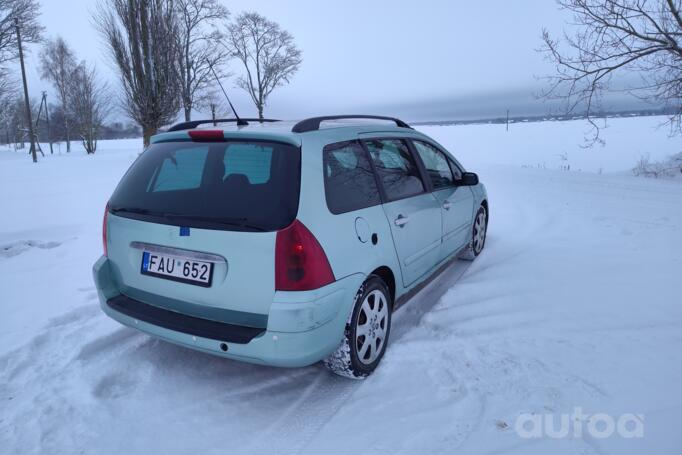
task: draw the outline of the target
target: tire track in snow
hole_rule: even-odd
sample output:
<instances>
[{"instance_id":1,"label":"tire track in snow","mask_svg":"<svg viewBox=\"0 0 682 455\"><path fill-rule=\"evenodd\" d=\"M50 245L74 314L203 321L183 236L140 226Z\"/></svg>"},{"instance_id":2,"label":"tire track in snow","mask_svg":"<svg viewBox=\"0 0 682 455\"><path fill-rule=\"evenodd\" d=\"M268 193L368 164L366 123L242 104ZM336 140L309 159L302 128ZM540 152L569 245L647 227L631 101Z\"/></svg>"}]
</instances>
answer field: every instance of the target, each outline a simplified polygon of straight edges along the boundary
<instances>
[{"instance_id":1,"label":"tire track in snow","mask_svg":"<svg viewBox=\"0 0 682 455\"><path fill-rule=\"evenodd\" d=\"M298 454L304 451L306 447L322 429L351 397L355 390L363 384L359 381L354 381L334 376L329 372L320 368L314 382L302 391L298 399L276 420L266 428L266 436L260 438L258 443L248 451L259 454L268 451L278 454Z\"/></svg>"},{"instance_id":2,"label":"tire track in snow","mask_svg":"<svg viewBox=\"0 0 682 455\"><path fill-rule=\"evenodd\" d=\"M304 452L306 448L351 398L359 388L368 386L366 381L354 381L334 376L319 364L314 382L301 391L298 399L291 404L282 415L269 425L264 436L249 451L253 453L263 453L266 449L276 453L298 454ZM430 312L444 294L453 287L472 263L455 260L445 269L438 278L430 283L421 290L404 306L397 310L392 321L390 347L419 323L423 316Z\"/></svg>"}]
</instances>

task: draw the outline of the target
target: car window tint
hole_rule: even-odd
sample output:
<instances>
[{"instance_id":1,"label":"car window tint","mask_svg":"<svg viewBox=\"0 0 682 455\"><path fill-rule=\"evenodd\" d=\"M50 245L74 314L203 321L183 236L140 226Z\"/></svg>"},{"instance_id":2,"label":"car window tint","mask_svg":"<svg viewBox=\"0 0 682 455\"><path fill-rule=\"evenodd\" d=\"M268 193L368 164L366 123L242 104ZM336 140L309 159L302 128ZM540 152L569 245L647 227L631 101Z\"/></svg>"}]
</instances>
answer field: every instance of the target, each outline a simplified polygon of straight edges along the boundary
<instances>
[{"instance_id":1,"label":"car window tint","mask_svg":"<svg viewBox=\"0 0 682 455\"><path fill-rule=\"evenodd\" d=\"M369 140L365 143L387 196L391 201L415 195L424 192L424 186L417 167L406 143L401 140L387 139L383 140Z\"/></svg>"},{"instance_id":2,"label":"car window tint","mask_svg":"<svg viewBox=\"0 0 682 455\"><path fill-rule=\"evenodd\" d=\"M294 220L298 209L300 182L300 150L294 146L277 142L228 140L212 143L164 142L153 144L140 156L123 178L109 201L111 210L121 216L135 217L146 221L200 228L245 231L271 231L285 228Z\"/></svg>"},{"instance_id":3,"label":"car window tint","mask_svg":"<svg viewBox=\"0 0 682 455\"><path fill-rule=\"evenodd\" d=\"M453 161L449 159L448 161L450 165L451 170L454 176L455 181L461 180L462 178L463 172L461 168Z\"/></svg>"},{"instance_id":4,"label":"car window tint","mask_svg":"<svg viewBox=\"0 0 682 455\"><path fill-rule=\"evenodd\" d=\"M434 190L454 186L454 179L453 174L449 165L448 160L442 152L430 144L420 141L413 141L416 150L422 161L433 186Z\"/></svg>"},{"instance_id":5,"label":"car window tint","mask_svg":"<svg viewBox=\"0 0 682 455\"><path fill-rule=\"evenodd\" d=\"M200 149L192 148L178 149L169 154L162 162L155 179L150 182L151 186L150 191L156 192L182 190L198 188L201 184L206 158L208 151L208 145Z\"/></svg>"},{"instance_id":6,"label":"car window tint","mask_svg":"<svg viewBox=\"0 0 682 455\"><path fill-rule=\"evenodd\" d=\"M376 180L365 152L358 142L345 142L338 144L331 144L325 147L323 153L324 179L326 199L329 210L335 214L343 213L379 204L380 198L376 183Z\"/></svg>"},{"instance_id":7,"label":"car window tint","mask_svg":"<svg viewBox=\"0 0 682 455\"><path fill-rule=\"evenodd\" d=\"M253 143L233 143L227 147L223 160L225 168L224 180L234 174L240 174L246 176L250 184L257 184L266 183L270 178L272 154L273 149L271 145L267 146Z\"/></svg>"}]
</instances>

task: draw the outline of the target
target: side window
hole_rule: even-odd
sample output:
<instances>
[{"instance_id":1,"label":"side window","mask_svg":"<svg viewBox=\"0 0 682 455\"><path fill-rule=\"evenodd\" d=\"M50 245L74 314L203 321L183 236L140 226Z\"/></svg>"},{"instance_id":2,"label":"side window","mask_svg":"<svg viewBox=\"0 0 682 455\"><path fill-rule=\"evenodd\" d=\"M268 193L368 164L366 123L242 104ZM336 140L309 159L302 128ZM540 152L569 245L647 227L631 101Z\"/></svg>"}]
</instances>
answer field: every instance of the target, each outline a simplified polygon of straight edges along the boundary
<instances>
[{"instance_id":1,"label":"side window","mask_svg":"<svg viewBox=\"0 0 682 455\"><path fill-rule=\"evenodd\" d=\"M375 178L368 159L364 150L358 142L345 142L343 143L327 145L323 151L323 157L325 192L327 204L330 211L335 214L339 214L380 204L380 198Z\"/></svg>"},{"instance_id":2,"label":"side window","mask_svg":"<svg viewBox=\"0 0 682 455\"><path fill-rule=\"evenodd\" d=\"M147 191L151 192L161 192L166 191L196 189L201 186L202 178L207 157L208 147L204 147L200 149L195 148L181 149L170 152L163 160L155 178L151 181Z\"/></svg>"},{"instance_id":3,"label":"side window","mask_svg":"<svg viewBox=\"0 0 682 455\"><path fill-rule=\"evenodd\" d=\"M396 200L416 195L426 191L416 164L405 141L388 139L376 140L368 140L364 142L369 152L380 180L389 200Z\"/></svg>"},{"instance_id":4,"label":"side window","mask_svg":"<svg viewBox=\"0 0 682 455\"><path fill-rule=\"evenodd\" d=\"M425 167L433 186L434 190L437 190L455 185L455 179L448 160L442 152L430 144L420 141L413 141L416 149Z\"/></svg>"},{"instance_id":5,"label":"side window","mask_svg":"<svg viewBox=\"0 0 682 455\"><path fill-rule=\"evenodd\" d=\"M459 166L453 161L449 159L448 160L448 161L456 182L462 179L463 173L463 172Z\"/></svg>"},{"instance_id":6,"label":"side window","mask_svg":"<svg viewBox=\"0 0 682 455\"><path fill-rule=\"evenodd\" d=\"M269 182L270 175L273 147L251 143L235 143L229 145L226 150L224 155L223 162L225 168L224 181L231 175L237 174L245 176L248 180L250 184L263 184Z\"/></svg>"}]
</instances>

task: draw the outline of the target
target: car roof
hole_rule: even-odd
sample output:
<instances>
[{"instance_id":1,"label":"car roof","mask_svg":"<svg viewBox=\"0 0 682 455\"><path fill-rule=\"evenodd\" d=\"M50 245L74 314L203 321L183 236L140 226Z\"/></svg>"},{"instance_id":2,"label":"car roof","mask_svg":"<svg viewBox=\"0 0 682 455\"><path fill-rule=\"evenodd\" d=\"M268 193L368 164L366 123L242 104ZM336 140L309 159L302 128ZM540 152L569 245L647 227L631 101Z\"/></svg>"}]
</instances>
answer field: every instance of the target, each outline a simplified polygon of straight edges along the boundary
<instances>
[{"instance_id":1,"label":"car roof","mask_svg":"<svg viewBox=\"0 0 682 455\"><path fill-rule=\"evenodd\" d=\"M302 136L320 136L335 140L341 137L349 139L361 134L377 133L411 135L417 132L403 122L396 119L386 118L351 118L315 118L311 120L319 120L319 128L300 132L295 132L296 127L312 119L301 121L270 121L262 122L250 120L246 126L238 126L235 121L219 122L214 126L211 120L196 126L190 123L182 124L171 127L171 131L158 134L152 137L151 143L189 140L189 132L197 130L221 130L226 138L238 139L243 138L284 142L299 146L301 145ZM185 125L194 126L194 128L180 129ZM397 126L398 122L406 126Z\"/></svg>"}]
</instances>

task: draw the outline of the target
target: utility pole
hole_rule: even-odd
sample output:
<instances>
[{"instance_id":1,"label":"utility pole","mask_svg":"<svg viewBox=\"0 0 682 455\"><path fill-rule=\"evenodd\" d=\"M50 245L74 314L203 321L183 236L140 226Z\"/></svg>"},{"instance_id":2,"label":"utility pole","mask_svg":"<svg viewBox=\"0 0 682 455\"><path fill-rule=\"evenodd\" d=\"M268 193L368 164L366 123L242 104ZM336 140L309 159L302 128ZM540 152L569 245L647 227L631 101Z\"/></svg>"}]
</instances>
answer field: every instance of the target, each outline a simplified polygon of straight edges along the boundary
<instances>
[{"instance_id":1,"label":"utility pole","mask_svg":"<svg viewBox=\"0 0 682 455\"><path fill-rule=\"evenodd\" d=\"M37 164L37 159L34 134L31 113L31 109L28 92L26 76L21 41L20 30L18 18L15 17L15 26L17 37L19 56L21 67L24 94L29 133L30 138L32 161Z\"/></svg>"},{"instance_id":2,"label":"utility pole","mask_svg":"<svg viewBox=\"0 0 682 455\"><path fill-rule=\"evenodd\" d=\"M47 96L46 91L42 91L42 99L41 103L44 103L45 107L46 119L47 132L48 140L50 148L50 153L53 154L53 147L51 138L51 134L49 116L49 111L47 101Z\"/></svg>"},{"instance_id":3,"label":"utility pole","mask_svg":"<svg viewBox=\"0 0 682 455\"><path fill-rule=\"evenodd\" d=\"M506 113L506 130L508 133L509 129L509 110L507 110Z\"/></svg>"}]
</instances>

